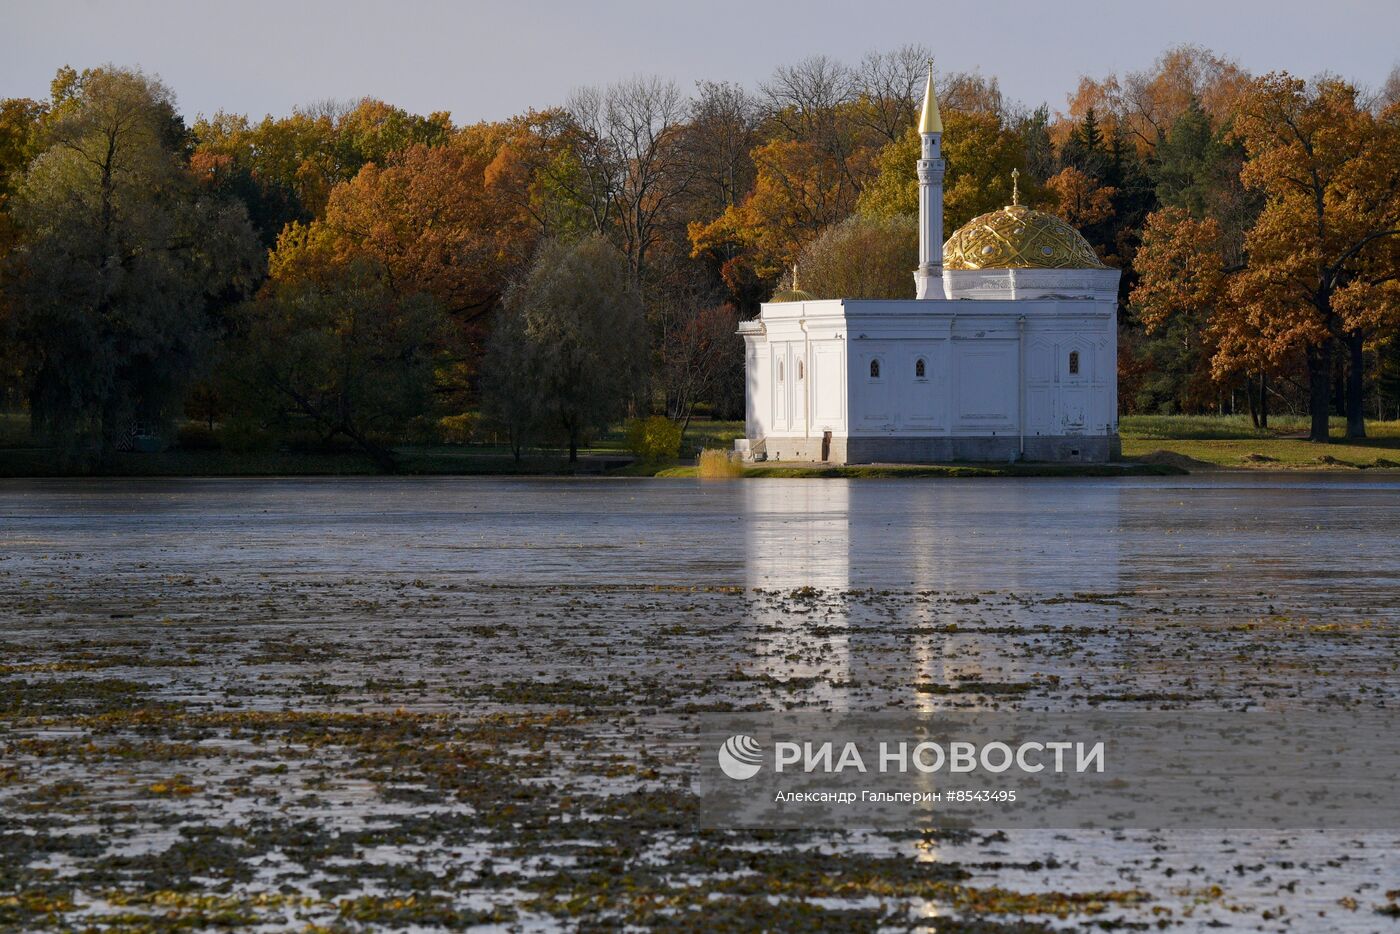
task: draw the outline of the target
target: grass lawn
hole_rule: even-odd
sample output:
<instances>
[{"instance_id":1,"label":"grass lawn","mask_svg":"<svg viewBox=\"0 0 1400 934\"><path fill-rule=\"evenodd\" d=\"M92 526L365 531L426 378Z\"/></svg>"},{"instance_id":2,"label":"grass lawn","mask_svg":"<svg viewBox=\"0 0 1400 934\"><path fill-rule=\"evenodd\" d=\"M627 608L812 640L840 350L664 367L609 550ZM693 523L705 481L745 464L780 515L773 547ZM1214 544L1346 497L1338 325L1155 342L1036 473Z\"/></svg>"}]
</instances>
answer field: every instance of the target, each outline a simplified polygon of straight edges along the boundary
<instances>
[{"instance_id":1,"label":"grass lawn","mask_svg":"<svg viewBox=\"0 0 1400 934\"><path fill-rule=\"evenodd\" d=\"M1344 420L1334 417L1331 427L1333 439L1328 445L1306 441L1307 418L1285 416L1272 419L1269 431L1254 430L1246 416L1125 416L1119 421L1124 459L1157 461L1193 469L1207 469L1211 467L1259 469L1346 469L1367 468L1400 469L1400 422L1367 421L1368 439L1356 441L1344 440Z\"/></svg>"},{"instance_id":2,"label":"grass lawn","mask_svg":"<svg viewBox=\"0 0 1400 934\"><path fill-rule=\"evenodd\" d=\"M1124 458L1155 469L1172 468L1189 470L1226 469L1400 470L1400 421L1366 423L1370 437L1360 441L1344 441L1344 421L1333 419L1333 442L1323 445L1305 441L1306 418L1275 416L1268 431L1256 431L1245 416L1125 416L1119 421ZM402 475L515 475L606 474L617 476L695 476L695 467L630 464L621 426L599 437L581 453L581 465L570 470L565 450L533 450L517 464L506 447L486 444L402 446L396 450ZM173 449L154 454L118 454L103 475L151 476L366 475L380 472L367 457L349 450L335 452L192 450ZM818 477L971 476L1060 476L1125 475L1123 466L1004 464L834 467L766 464L747 468L745 476ZM0 413L0 476L70 476L48 449L36 447L29 435L27 417L14 413ZM682 465L702 449L732 450L734 439L743 435L743 422L694 420L683 439Z\"/></svg>"},{"instance_id":3,"label":"grass lawn","mask_svg":"<svg viewBox=\"0 0 1400 934\"><path fill-rule=\"evenodd\" d=\"M743 478L825 478L884 479L930 477L956 478L975 477L1055 477L1164 476L1185 473L1181 468L1167 464L1024 464L859 465L847 466L762 465L745 467ZM698 467L682 466L658 471L655 476L665 478L693 478L698 476Z\"/></svg>"}]
</instances>

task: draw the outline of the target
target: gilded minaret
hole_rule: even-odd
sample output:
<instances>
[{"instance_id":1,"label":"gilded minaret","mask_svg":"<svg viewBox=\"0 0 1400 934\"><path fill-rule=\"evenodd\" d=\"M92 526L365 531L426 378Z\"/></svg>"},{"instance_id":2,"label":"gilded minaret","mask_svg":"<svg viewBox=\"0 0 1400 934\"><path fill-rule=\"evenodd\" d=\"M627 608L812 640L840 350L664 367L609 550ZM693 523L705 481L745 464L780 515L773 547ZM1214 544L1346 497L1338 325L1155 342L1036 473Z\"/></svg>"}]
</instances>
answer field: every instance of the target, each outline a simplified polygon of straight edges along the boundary
<instances>
[{"instance_id":1,"label":"gilded minaret","mask_svg":"<svg viewBox=\"0 0 1400 934\"><path fill-rule=\"evenodd\" d=\"M942 123L935 95L933 62L930 58L928 79L918 128L921 138L921 157L918 163L919 197L919 265L914 273L917 299L941 299L945 297L942 276L943 218L943 183L945 164L941 150Z\"/></svg>"}]
</instances>

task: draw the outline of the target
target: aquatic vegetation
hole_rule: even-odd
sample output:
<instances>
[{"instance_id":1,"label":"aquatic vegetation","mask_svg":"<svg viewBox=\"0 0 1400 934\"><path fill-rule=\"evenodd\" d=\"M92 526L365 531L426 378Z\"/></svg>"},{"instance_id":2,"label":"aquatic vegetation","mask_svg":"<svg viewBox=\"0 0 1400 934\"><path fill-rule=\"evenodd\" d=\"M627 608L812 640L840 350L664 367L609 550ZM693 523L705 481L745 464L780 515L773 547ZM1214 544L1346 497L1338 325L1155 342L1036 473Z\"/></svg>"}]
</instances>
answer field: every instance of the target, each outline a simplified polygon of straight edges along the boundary
<instances>
[{"instance_id":1,"label":"aquatic vegetation","mask_svg":"<svg viewBox=\"0 0 1400 934\"><path fill-rule=\"evenodd\" d=\"M881 930L1039 934L1075 927L1107 931L1269 925L1283 916L1330 930L1372 931L1399 913L1400 891L1365 887L1393 867L1394 839L1370 837L993 832L721 831L701 829L688 736L697 712L723 710L1215 709L1251 705L1328 710L1397 703L1393 564L1350 578L1344 607L1319 600L1302 575L1271 577L1269 588L1245 586L1223 556L1205 573L1178 555L1179 533L1159 528L1142 566L1111 577L1082 573L1053 588L1031 575L970 585L955 575L970 534L936 555L942 578L739 574L709 551L687 552L682 572L555 573L609 549L678 550L685 544L644 529L631 547L614 530L577 542L534 529L514 554L540 554L530 575L480 566L521 517L507 510L487 541L445 531L442 564L400 558L401 539L356 532L334 563L365 562L357 571L306 569L304 531L293 521L286 567L218 545L199 574L161 565L160 554L22 546L0 552L0 600L12 608L0 684L0 929L122 930L277 929L344 931L473 927ZM808 561L825 561L831 528L818 526ZM609 511L631 493L609 481ZM763 486L718 484L702 495Z\"/></svg>"}]
</instances>

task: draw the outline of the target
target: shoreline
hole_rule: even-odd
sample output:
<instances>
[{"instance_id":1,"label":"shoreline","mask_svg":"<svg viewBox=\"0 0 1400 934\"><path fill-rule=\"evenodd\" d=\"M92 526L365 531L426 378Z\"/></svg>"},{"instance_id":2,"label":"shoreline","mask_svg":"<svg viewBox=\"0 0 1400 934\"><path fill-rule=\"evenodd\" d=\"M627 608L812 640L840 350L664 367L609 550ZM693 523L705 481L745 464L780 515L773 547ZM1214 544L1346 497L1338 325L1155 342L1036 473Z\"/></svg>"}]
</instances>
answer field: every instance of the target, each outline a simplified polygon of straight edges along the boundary
<instances>
[{"instance_id":1,"label":"shoreline","mask_svg":"<svg viewBox=\"0 0 1400 934\"><path fill-rule=\"evenodd\" d=\"M656 468L631 466L613 470L585 469L576 470L524 469L517 471L413 471L387 473L373 469L208 471L200 472L130 471L22 473L0 472L0 481L51 480L161 480L440 479L464 478L538 480L647 480L715 479L720 480L807 479L945 479L1086 478L1091 479L1173 477L1199 475L1330 477L1357 475L1400 478L1400 469L1350 466L1300 467L1273 464L1259 467L1238 467L1201 463L1187 467L1174 464L1137 461L1087 464L1030 463L1010 464L977 463L825 465L788 462L746 466L742 475L702 478L696 465L673 465Z\"/></svg>"}]
</instances>

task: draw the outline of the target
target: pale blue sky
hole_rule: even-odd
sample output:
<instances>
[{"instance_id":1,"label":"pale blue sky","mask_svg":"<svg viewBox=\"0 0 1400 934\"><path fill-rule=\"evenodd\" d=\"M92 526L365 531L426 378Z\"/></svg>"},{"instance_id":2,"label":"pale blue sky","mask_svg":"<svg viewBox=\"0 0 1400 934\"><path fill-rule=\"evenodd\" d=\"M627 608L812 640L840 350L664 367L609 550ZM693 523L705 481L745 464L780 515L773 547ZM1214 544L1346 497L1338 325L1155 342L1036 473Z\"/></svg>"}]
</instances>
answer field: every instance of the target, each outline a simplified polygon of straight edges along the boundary
<instances>
[{"instance_id":1,"label":"pale blue sky","mask_svg":"<svg viewBox=\"0 0 1400 934\"><path fill-rule=\"evenodd\" d=\"M375 96L417 112L449 110L459 122L498 118L563 101L572 88L644 73L671 76L688 88L696 79L729 79L753 86L779 65L822 52L854 63L865 51L919 41L934 48L942 68L994 73L1011 99L1061 108L1080 76L1144 68L1170 45L1192 41L1229 55L1254 72L1283 68L1305 76L1329 70L1371 87L1379 86L1400 56L1400 3L1395 0L1164 0L1155 3L991 0L955 3L861 0L840 3L784 0L536 0L449 2L445 0L219 0L0 0L0 96L46 97L49 80L59 65L129 64L159 74L172 86L187 116L219 110L281 114L310 101Z\"/></svg>"}]
</instances>

